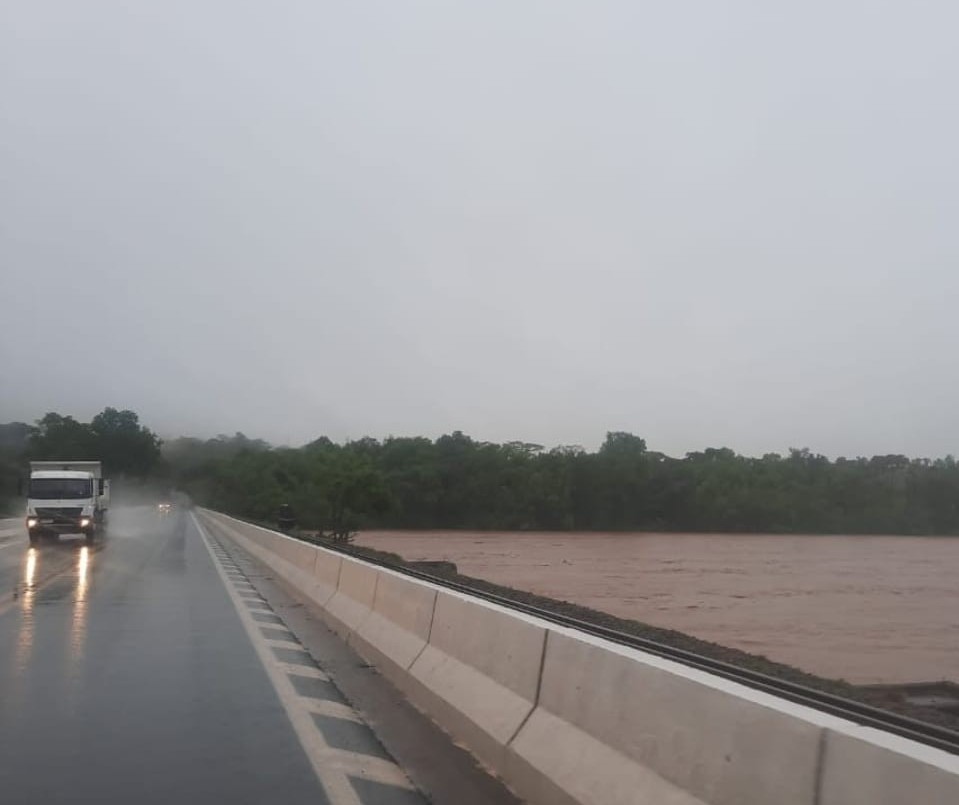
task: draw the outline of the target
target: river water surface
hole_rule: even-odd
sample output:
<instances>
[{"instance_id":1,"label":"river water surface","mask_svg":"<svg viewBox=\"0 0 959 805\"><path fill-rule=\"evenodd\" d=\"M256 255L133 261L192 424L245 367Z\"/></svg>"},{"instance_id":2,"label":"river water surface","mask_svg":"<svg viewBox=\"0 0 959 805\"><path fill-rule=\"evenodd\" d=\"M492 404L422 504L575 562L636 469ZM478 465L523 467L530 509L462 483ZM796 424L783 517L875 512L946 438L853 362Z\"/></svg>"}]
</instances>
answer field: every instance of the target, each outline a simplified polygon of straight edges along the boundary
<instances>
[{"instance_id":1,"label":"river water surface","mask_svg":"<svg viewBox=\"0 0 959 805\"><path fill-rule=\"evenodd\" d=\"M694 534L645 534L434 532L364 532L356 543L397 553L409 560L445 559L456 563L461 573L679 631L786 663L816 674L862 684L950 680L959 683L959 538Z\"/></svg>"}]
</instances>

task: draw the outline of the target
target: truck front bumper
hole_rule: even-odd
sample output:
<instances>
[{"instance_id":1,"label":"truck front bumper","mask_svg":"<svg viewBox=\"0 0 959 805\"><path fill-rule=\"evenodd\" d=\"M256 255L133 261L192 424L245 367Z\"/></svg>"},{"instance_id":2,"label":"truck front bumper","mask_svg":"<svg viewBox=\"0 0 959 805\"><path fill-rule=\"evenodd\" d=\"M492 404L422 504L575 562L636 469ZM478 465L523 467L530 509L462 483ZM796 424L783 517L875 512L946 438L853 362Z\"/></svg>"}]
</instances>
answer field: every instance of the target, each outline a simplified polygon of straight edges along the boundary
<instances>
[{"instance_id":1,"label":"truck front bumper","mask_svg":"<svg viewBox=\"0 0 959 805\"><path fill-rule=\"evenodd\" d=\"M93 518L85 517L66 520L60 518L56 519L29 517L26 522L28 532L32 535L55 536L76 534L86 536L94 534L96 530L96 524Z\"/></svg>"}]
</instances>

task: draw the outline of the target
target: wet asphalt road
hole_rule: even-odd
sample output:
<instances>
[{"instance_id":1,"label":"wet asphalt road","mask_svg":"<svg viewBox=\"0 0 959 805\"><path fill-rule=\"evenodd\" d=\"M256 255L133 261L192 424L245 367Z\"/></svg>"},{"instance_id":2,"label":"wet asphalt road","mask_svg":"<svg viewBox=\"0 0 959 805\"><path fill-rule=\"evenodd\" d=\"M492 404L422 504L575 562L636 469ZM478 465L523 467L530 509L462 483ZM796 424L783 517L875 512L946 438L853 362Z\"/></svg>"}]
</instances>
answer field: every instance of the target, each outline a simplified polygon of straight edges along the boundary
<instances>
[{"instance_id":1,"label":"wet asphalt road","mask_svg":"<svg viewBox=\"0 0 959 805\"><path fill-rule=\"evenodd\" d=\"M290 805L328 801L209 554L190 517L161 519L151 509L114 512L108 539L90 549L72 540L28 550L25 538L0 541L0 800L6 805L43 802L72 803L279 802Z\"/></svg>"}]
</instances>

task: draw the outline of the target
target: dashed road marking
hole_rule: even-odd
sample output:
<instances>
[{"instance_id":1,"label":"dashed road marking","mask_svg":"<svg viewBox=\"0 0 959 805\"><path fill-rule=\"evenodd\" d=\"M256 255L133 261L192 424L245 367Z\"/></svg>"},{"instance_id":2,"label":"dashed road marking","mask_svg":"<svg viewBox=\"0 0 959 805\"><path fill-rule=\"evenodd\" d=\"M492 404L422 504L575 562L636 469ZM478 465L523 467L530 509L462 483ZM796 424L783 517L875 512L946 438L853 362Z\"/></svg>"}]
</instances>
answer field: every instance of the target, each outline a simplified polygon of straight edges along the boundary
<instances>
[{"instance_id":1,"label":"dashed road marking","mask_svg":"<svg viewBox=\"0 0 959 805\"><path fill-rule=\"evenodd\" d=\"M423 805L419 795L408 790L384 783L357 777L351 777L351 783L365 805Z\"/></svg>"},{"instance_id":2,"label":"dashed road marking","mask_svg":"<svg viewBox=\"0 0 959 805\"><path fill-rule=\"evenodd\" d=\"M254 647L286 711L292 725L332 805L425 805L426 801L382 746L371 729L348 703L338 689L261 596L246 589L256 590L230 556L193 515L193 520Z\"/></svg>"},{"instance_id":3,"label":"dashed road marking","mask_svg":"<svg viewBox=\"0 0 959 805\"><path fill-rule=\"evenodd\" d=\"M352 719L348 719L312 712L311 716L314 722L320 730L328 744L334 748L389 760L389 757L369 727Z\"/></svg>"},{"instance_id":4,"label":"dashed road marking","mask_svg":"<svg viewBox=\"0 0 959 805\"><path fill-rule=\"evenodd\" d=\"M309 698L325 700L342 704L347 703L337 687L327 679L296 674L290 674L290 681L294 688L300 696Z\"/></svg>"},{"instance_id":5,"label":"dashed road marking","mask_svg":"<svg viewBox=\"0 0 959 805\"><path fill-rule=\"evenodd\" d=\"M315 664L314 660L306 651L284 647L271 646L274 655L279 662L292 665L299 665L311 667Z\"/></svg>"},{"instance_id":6,"label":"dashed road marking","mask_svg":"<svg viewBox=\"0 0 959 805\"><path fill-rule=\"evenodd\" d=\"M284 624L281 618L271 612L263 612L255 611L250 613L251 617L256 621L261 623L276 624Z\"/></svg>"},{"instance_id":7,"label":"dashed road marking","mask_svg":"<svg viewBox=\"0 0 959 805\"><path fill-rule=\"evenodd\" d=\"M293 643L299 643L294 635L287 630L280 628L268 626L260 626L260 633L265 639L273 641L281 641Z\"/></svg>"},{"instance_id":8,"label":"dashed road marking","mask_svg":"<svg viewBox=\"0 0 959 805\"><path fill-rule=\"evenodd\" d=\"M306 676L317 679L331 681L328 675L321 669L317 666L312 667L286 664L277 660L278 664L285 666L288 676Z\"/></svg>"},{"instance_id":9,"label":"dashed road marking","mask_svg":"<svg viewBox=\"0 0 959 805\"><path fill-rule=\"evenodd\" d=\"M326 716L361 723L359 715L345 702L320 699L311 699L306 705L312 716Z\"/></svg>"}]
</instances>

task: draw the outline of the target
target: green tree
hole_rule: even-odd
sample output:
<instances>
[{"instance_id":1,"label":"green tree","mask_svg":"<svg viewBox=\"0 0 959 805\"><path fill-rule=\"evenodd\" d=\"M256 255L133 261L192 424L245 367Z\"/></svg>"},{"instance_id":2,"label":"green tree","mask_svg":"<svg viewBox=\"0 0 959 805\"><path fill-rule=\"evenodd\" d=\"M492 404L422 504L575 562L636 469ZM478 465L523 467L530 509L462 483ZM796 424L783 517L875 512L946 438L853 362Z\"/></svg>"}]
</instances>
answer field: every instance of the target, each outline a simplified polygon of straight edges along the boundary
<instances>
[{"instance_id":1,"label":"green tree","mask_svg":"<svg viewBox=\"0 0 959 805\"><path fill-rule=\"evenodd\" d=\"M121 474L144 478L157 467L160 457L161 440L150 430L140 424L138 414L129 410L119 410L108 407L94 417L90 424L90 429L93 435L96 455L104 464L105 470L112 475Z\"/></svg>"},{"instance_id":2,"label":"green tree","mask_svg":"<svg viewBox=\"0 0 959 805\"><path fill-rule=\"evenodd\" d=\"M160 441L153 432L139 423L138 415L131 411L106 408L89 423L80 422L70 416L64 416L54 412L48 413L31 429L26 454L29 459L101 460L107 475L130 475L142 478L147 476L157 468L160 457Z\"/></svg>"},{"instance_id":3,"label":"green tree","mask_svg":"<svg viewBox=\"0 0 959 805\"><path fill-rule=\"evenodd\" d=\"M96 458L96 439L89 424L79 422L70 416L63 416L54 412L50 412L40 419L32 429L30 434L27 451L30 458L40 460L45 459L84 460Z\"/></svg>"},{"instance_id":4,"label":"green tree","mask_svg":"<svg viewBox=\"0 0 959 805\"><path fill-rule=\"evenodd\" d=\"M754 458L739 455L727 448L708 448L676 459L648 449L645 440L627 432L610 432L596 453L569 446L545 451L538 445L520 441L501 444L477 441L457 430L433 440L421 437L358 440L341 445L323 436L300 449L275 449L247 439L179 440L167 455L174 477L199 499L243 516L271 520L279 503L290 502L304 527L349 530L362 526L417 528L677 530L818 533L959 533L959 467L951 457L934 461L896 456L830 460L805 448Z\"/></svg>"}]
</instances>

